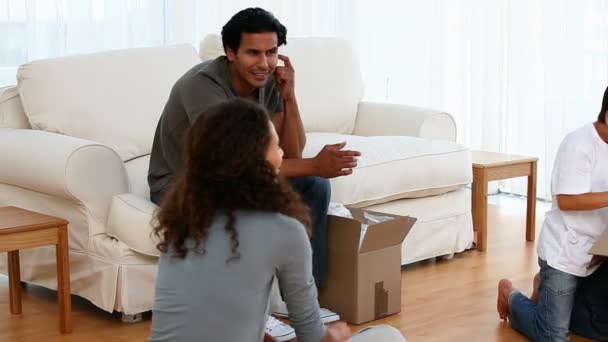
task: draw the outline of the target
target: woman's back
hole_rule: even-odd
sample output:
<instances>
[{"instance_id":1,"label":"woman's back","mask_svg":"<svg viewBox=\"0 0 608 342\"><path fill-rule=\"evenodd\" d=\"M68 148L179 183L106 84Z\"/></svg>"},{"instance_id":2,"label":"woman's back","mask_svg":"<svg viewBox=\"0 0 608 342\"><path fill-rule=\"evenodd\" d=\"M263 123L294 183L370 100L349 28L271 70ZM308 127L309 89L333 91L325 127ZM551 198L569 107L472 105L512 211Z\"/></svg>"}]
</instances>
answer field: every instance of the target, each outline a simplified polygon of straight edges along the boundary
<instances>
[{"instance_id":1,"label":"woman's back","mask_svg":"<svg viewBox=\"0 0 608 342\"><path fill-rule=\"evenodd\" d=\"M324 329L318 317L317 293L311 271L311 249L304 227L296 220L280 214L248 211L235 211L239 245L237 251L241 257L227 261L233 257L230 233L225 231L226 217L220 216L213 221L207 239L204 243L205 254L192 253L193 241L188 241L189 252L184 259L174 257L170 251L161 255L156 290L151 341L259 341L263 339L270 290L275 274L279 277L279 284L288 304L292 321L300 341L319 341L323 335Z\"/></svg>"}]
</instances>

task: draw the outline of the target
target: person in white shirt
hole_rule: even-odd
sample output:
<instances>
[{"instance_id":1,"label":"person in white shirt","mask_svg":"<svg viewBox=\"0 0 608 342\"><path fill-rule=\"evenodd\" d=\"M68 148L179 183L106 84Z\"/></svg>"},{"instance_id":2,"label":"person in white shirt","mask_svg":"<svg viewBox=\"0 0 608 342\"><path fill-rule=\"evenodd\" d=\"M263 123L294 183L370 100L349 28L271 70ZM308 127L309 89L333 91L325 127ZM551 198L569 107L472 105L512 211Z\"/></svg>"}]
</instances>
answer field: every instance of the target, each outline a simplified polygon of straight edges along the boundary
<instances>
[{"instance_id":1,"label":"person in white shirt","mask_svg":"<svg viewBox=\"0 0 608 342\"><path fill-rule=\"evenodd\" d=\"M560 145L553 169L551 187L553 198L552 209L547 213L538 241L538 251L540 271L535 278L533 295L529 298L513 288L511 280L503 279L498 284L497 310L501 319L509 319L511 327L535 341L570 341L570 330L595 339L608 340L608 296L600 289L608 287L608 264L603 264L601 259L589 254L591 247L608 226L608 126L605 119L608 109L608 87L604 94L602 108L596 122L588 124L568 134Z\"/></svg>"}]
</instances>

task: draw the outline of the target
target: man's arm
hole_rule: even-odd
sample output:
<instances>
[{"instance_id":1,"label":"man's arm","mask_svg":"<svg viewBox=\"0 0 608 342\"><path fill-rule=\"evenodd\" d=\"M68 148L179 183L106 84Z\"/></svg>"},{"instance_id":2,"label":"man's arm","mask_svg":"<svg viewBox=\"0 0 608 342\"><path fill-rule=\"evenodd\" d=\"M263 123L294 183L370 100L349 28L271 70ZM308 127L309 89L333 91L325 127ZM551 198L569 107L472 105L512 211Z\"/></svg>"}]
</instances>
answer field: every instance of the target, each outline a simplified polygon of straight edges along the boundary
<instances>
[{"instance_id":1,"label":"man's arm","mask_svg":"<svg viewBox=\"0 0 608 342\"><path fill-rule=\"evenodd\" d=\"M305 159L284 159L281 166L280 173L283 176L287 178L301 177L314 176L320 176L320 172L318 170L317 164L314 158L307 158Z\"/></svg>"},{"instance_id":2,"label":"man's arm","mask_svg":"<svg viewBox=\"0 0 608 342\"><path fill-rule=\"evenodd\" d=\"M272 120L280 140L280 145L284 152L286 158L296 158L298 159L302 157L302 152L306 143L306 137L302 121L298 109L297 101L294 96L292 99L286 99L284 102L284 112L278 113L274 115Z\"/></svg>"},{"instance_id":3,"label":"man's arm","mask_svg":"<svg viewBox=\"0 0 608 342\"><path fill-rule=\"evenodd\" d=\"M289 178L293 177L316 176L330 178L348 175L352 173L352 169L357 165L356 157L361 155L358 151L341 150L346 146L345 142L332 145L326 145L314 158L302 159L302 152L306 142L306 138L295 95L295 71L288 57L279 54L279 59L284 62L284 66L275 68L275 79L281 96L284 100L284 109L282 113L277 113L272 120L280 139L280 145L284 151L285 157L281 169L281 175Z\"/></svg>"},{"instance_id":4,"label":"man's arm","mask_svg":"<svg viewBox=\"0 0 608 342\"><path fill-rule=\"evenodd\" d=\"M276 113L272 121L274 124L280 139L280 144L284 151L286 158L294 158L298 159L302 157L302 152L306 142L306 137L295 94L295 71L288 57L279 54L279 59L284 62L284 66L275 68L275 79L281 95L284 101L283 106L285 110L281 113Z\"/></svg>"},{"instance_id":5,"label":"man's arm","mask_svg":"<svg viewBox=\"0 0 608 342\"><path fill-rule=\"evenodd\" d=\"M597 192L595 193L587 193L575 195L557 195L557 199L558 205L560 210L565 211L574 211L591 210L603 208L608 206L608 192Z\"/></svg>"},{"instance_id":6,"label":"man's arm","mask_svg":"<svg viewBox=\"0 0 608 342\"><path fill-rule=\"evenodd\" d=\"M331 178L348 175L352 174L352 169L357 166L357 162L356 157L361 155L359 151L343 150L346 144L344 141L343 143L331 145L325 145L321 151L314 158L302 159L284 159L280 171L281 175L288 178L297 177L314 176L318 176L326 178Z\"/></svg>"}]
</instances>

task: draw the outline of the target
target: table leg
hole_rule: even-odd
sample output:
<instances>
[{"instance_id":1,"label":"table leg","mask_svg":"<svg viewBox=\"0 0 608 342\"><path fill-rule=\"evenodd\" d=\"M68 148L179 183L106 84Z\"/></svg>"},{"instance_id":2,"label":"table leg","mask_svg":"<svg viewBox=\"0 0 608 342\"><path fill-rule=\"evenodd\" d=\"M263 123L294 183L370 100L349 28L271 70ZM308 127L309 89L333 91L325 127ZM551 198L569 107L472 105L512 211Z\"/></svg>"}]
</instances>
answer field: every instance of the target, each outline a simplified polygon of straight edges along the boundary
<instances>
[{"instance_id":1,"label":"table leg","mask_svg":"<svg viewBox=\"0 0 608 342\"><path fill-rule=\"evenodd\" d=\"M534 241L535 237L535 231L536 209L536 196L537 174L537 162L531 162L531 171L528 177L527 202L526 229L526 241Z\"/></svg>"},{"instance_id":2,"label":"table leg","mask_svg":"<svg viewBox=\"0 0 608 342\"><path fill-rule=\"evenodd\" d=\"M63 333L68 333L72 331L71 310L70 283L68 246L67 227L65 226L59 228L58 235L59 239L56 249L57 279L58 285L58 296L60 312L60 331Z\"/></svg>"},{"instance_id":3,"label":"table leg","mask_svg":"<svg viewBox=\"0 0 608 342\"><path fill-rule=\"evenodd\" d=\"M472 205L473 221L474 227L477 232L477 249L480 251L485 251L487 244L487 190L488 186L487 177L484 170L482 168L480 171L474 170L474 174L472 188Z\"/></svg>"},{"instance_id":4,"label":"table leg","mask_svg":"<svg viewBox=\"0 0 608 342\"><path fill-rule=\"evenodd\" d=\"M22 314L21 297L21 286L20 273L19 254L19 250L13 251L8 251L8 262L9 284L10 310L12 314Z\"/></svg>"}]
</instances>

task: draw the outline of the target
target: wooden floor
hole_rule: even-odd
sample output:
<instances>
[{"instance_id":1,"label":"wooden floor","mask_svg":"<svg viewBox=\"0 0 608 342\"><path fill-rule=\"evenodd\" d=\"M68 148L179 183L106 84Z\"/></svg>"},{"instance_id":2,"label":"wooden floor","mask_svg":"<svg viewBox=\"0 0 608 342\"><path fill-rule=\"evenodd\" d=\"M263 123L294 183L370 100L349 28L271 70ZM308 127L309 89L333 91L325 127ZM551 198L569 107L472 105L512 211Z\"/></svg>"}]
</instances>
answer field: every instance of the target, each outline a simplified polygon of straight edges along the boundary
<instances>
[{"instance_id":1,"label":"wooden floor","mask_svg":"<svg viewBox=\"0 0 608 342\"><path fill-rule=\"evenodd\" d=\"M525 242L525 199L507 197L500 195L490 200L488 219L488 248L486 252L471 251L460 254L451 260L427 261L402 267L402 312L372 324L386 323L399 328L409 342L458 341L527 341L522 336L515 332L505 323L499 320L496 310L496 285L500 278L508 277L527 294L531 288L532 278L538 267L536 262L537 258L534 243ZM9 312L8 280L0 275L0 341L83 341L90 342L147 341L151 320L132 324L122 323L111 315L78 298L73 296L73 333L62 336L58 330L58 308L56 304L56 293L36 286L26 286L23 293L23 315L13 317ZM538 203L537 230L538 234L547 203ZM590 341L582 338L574 338L573 341ZM352 328L355 332L366 325Z\"/></svg>"}]
</instances>

